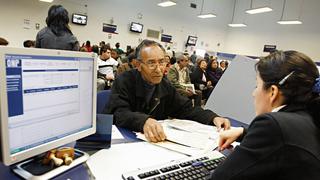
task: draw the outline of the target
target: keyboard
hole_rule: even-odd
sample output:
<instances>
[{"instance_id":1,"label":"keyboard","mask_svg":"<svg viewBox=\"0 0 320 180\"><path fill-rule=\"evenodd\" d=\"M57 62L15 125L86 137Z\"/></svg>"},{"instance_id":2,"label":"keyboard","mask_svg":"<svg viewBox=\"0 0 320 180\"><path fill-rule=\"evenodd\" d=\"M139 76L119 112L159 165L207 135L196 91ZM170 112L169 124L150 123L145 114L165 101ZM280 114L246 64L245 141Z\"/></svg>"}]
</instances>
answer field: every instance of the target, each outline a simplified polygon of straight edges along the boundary
<instances>
[{"instance_id":1,"label":"keyboard","mask_svg":"<svg viewBox=\"0 0 320 180\"><path fill-rule=\"evenodd\" d=\"M189 180L193 179L200 180L204 180L208 178L213 170L219 166L217 165L225 159L224 155L217 151L213 151L208 153L196 156L181 159L172 161L167 163L158 165L151 167L145 168L130 172L122 174L123 180L158 180L175 179L173 180L180 179L185 179Z\"/></svg>"}]
</instances>

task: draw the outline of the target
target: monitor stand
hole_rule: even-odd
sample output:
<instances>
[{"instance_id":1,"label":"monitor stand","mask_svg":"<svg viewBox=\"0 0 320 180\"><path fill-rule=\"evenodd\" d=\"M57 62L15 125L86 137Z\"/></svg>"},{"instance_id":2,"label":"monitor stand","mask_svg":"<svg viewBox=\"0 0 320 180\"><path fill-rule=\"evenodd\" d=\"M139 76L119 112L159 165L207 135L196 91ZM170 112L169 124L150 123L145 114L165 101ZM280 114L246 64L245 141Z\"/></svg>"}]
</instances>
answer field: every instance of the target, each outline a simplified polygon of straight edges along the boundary
<instances>
[{"instance_id":1,"label":"monitor stand","mask_svg":"<svg viewBox=\"0 0 320 180\"><path fill-rule=\"evenodd\" d=\"M46 179L50 179L61 174L61 173L65 172L78 165L81 164L86 161L89 157L90 156L86 153L75 149L75 157L73 162L69 165L64 165L57 167L53 167L49 165L44 165L41 163L42 159L41 157L32 158L22 162L14 165L11 167L14 172L20 176L25 179L42 180Z\"/></svg>"}]
</instances>

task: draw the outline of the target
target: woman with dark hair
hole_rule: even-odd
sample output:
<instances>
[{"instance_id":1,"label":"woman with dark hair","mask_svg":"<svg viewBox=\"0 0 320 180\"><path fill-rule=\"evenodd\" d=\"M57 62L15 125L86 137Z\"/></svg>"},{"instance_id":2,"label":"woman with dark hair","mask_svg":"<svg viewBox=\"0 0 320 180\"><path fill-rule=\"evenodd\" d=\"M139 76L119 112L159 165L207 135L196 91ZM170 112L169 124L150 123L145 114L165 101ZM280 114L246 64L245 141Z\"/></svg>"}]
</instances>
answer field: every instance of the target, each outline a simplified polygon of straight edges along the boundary
<instances>
[{"instance_id":1,"label":"woman with dark hair","mask_svg":"<svg viewBox=\"0 0 320 180\"><path fill-rule=\"evenodd\" d=\"M242 141L227 158L213 173L211 179L227 180L231 179L234 180L241 179L250 180L257 179L261 180L268 179L287 180L292 179L307 180L315 180L320 178L320 128L319 124L320 120L320 83L319 72L315 64L310 58L303 54L295 51L276 51L268 56L260 59L256 66L257 75L256 80L256 87L253 92L256 116L247 130L241 127L223 131L220 135L219 150L227 148L233 141L238 140Z\"/></svg>"},{"instance_id":2,"label":"woman with dark hair","mask_svg":"<svg viewBox=\"0 0 320 180\"><path fill-rule=\"evenodd\" d=\"M203 97L204 99L208 99L213 89L212 84L207 75L206 68L207 70L207 64L205 59L200 59L198 62L197 66L194 71L190 74L191 82L195 87L195 89L200 90L202 91Z\"/></svg>"},{"instance_id":3,"label":"woman with dark hair","mask_svg":"<svg viewBox=\"0 0 320 180\"><path fill-rule=\"evenodd\" d=\"M218 67L218 63L216 59L213 59L209 61L209 65L207 69L207 74L208 78L211 82L213 87L215 87L221 77L223 73L221 69Z\"/></svg>"},{"instance_id":4,"label":"woman with dark hair","mask_svg":"<svg viewBox=\"0 0 320 180\"><path fill-rule=\"evenodd\" d=\"M36 39L36 47L39 48L56 49L69 50L78 51L79 49L79 43L76 37L72 33L68 24L69 22L68 12L63 6L59 5L55 5L51 6L48 12L48 16L46 20L47 27L43 28L42 30L38 32Z\"/></svg>"}]
</instances>

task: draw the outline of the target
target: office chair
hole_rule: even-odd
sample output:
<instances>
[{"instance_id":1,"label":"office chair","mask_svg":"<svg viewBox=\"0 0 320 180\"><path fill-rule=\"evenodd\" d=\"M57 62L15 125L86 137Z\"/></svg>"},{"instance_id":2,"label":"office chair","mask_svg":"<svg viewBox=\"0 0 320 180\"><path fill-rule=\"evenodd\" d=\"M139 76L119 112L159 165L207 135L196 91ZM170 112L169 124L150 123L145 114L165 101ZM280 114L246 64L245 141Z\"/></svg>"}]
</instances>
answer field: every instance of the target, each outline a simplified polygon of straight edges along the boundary
<instances>
[{"instance_id":1,"label":"office chair","mask_svg":"<svg viewBox=\"0 0 320 180\"><path fill-rule=\"evenodd\" d=\"M111 90L102 90L97 93L97 97L96 120L97 121L96 126L97 126L96 133L77 141L77 148L84 150L93 150L106 148L110 147L112 129L113 119L113 115L109 114L102 114L104 109L107 105L109 103L109 99L111 92Z\"/></svg>"},{"instance_id":2,"label":"office chair","mask_svg":"<svg viewBox=\"0 0 320 180\"><path fill-rule=\"evenodd\" d=\"M109 102L109 98L111 93L111 90L101 90L103 91L99 91L97 94L97 114L102 114L104 109Z\"/></svg>"}]
</instances>

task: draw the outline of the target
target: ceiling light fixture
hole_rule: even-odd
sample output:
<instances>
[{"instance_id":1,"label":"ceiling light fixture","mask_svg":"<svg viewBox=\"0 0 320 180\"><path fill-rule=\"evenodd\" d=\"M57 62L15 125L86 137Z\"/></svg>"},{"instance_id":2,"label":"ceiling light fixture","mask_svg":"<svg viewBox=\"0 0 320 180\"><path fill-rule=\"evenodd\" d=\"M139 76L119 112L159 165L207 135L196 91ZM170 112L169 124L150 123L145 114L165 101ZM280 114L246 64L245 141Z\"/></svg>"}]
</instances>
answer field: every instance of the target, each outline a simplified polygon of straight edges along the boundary
<instances>
[{"instance_id":1,"label":"ceiling light fixture","mask_svg":"<svg viewBox=\"0 0 320 180\"><path fill-rule=\"evenodd\" d=\"M282 13L281 17L279 21L277 21L278 24L285 25L295 25L302 24L302 20L301 22L299 19L300 19L302 11L302 5L304 4L301 4L300 9L300 13L298 18L298 20L285 20L283 18L284 13L286 4L286 0L284 0L283 6Z\"/></svg>"},{"instance_id":2,"label":"ceiling light fixture","mask_svg":"<svg viewBox=\"0 0 320 180\"><path fill-rule=\"evenodd\" d=\"M211 13L207 13L209 14L199 14L198 17L201 18L211 18L216 17L216 15Z\"/></svg>"},{"instance_id":3,"label":"ceiling light fixture","mask_svg":"<svg viewBox=\"0 0 320 180\"><path fill-rule=\"evenodd\" d=\"M236 23L238 24L232 23L228 24L229 27L245 27L248 25L241 23Z\"/></svg>"},{"instance_id":4,"label":"ceiling light fixture","mask_svg":"<svg viewBox=\"0 0 320 180\"><path fill-rule=\"evenodd\" d=\"M234 22L234 18L236 7L236 1L238 0L235 0L234 3L233 13L231 23L228 24L229 27L246 27L247 25L243 23L232 23Z\"/></svg>"},{"instance_id":5,"label":"ceiling light fixture","mask_svg":"<svg viewBox=\"0 0 320 180\"><path fill-rule=\"evenodd\" d=\"M38 1L46 2L50 3L54 1L52 0L40 0Z\"/></svg>"},{"instance_id":6,"label":"ceiling light fixture","mask_svg":"<svg viewBox=\"0 0 320 180\"><path fill-rule=\"evenodd\" d=\"M165 7L173 6L177 4L176 2L169 0L165 1L162 2L157 4L158 6Z\"/></svg>"},{"instance_id":7,"label":"ceiling light fixture","mask_svg":"<svg viewBox=\"0 0 320 180\"><path fill-rule=\"evenodd\" d=\"M246 10L246 13L251 14L256 14L260 13L269 12L273 10L269 7L260 7L262 8L257 8Z\"/></svg>"},{"instance_id":8,"label":"ceiling light fixture","mask_svg":"<svg viewBox=\"0 0 320 180\"><path fill-rule=\"evenodd\" d=\"M302 22L297 20L284 20L280 21L277 21L277 23L283 25L298 24L302 24Z\"/></svg>"},{"instance_id":9,"label":"ceiling light fixture","mask_svg":"<svg viewBox=\"0 0 320 180\"><path fill-rule=\"evenodd\" d=\"M197 17L202 18L209 18L218 17L216 15L212 13L208 13L204 14L203 13L204 0L202 0L201 12L200 13Z\"/></svg>"},{"instance_id":10,"label":"ceiling light fixture","mask_svg":"<svg viewBox=\"0 0 320 180\"><path fill-rule=\"evenodd\" d=\"M255 14L269 12L273 11L273 9L267 6L263 7L255 8L253 8L253 0L251 0L250 7L250 9L245 11L247 12L245 13L251 14Z\"/></svg>"}]
</instances>

